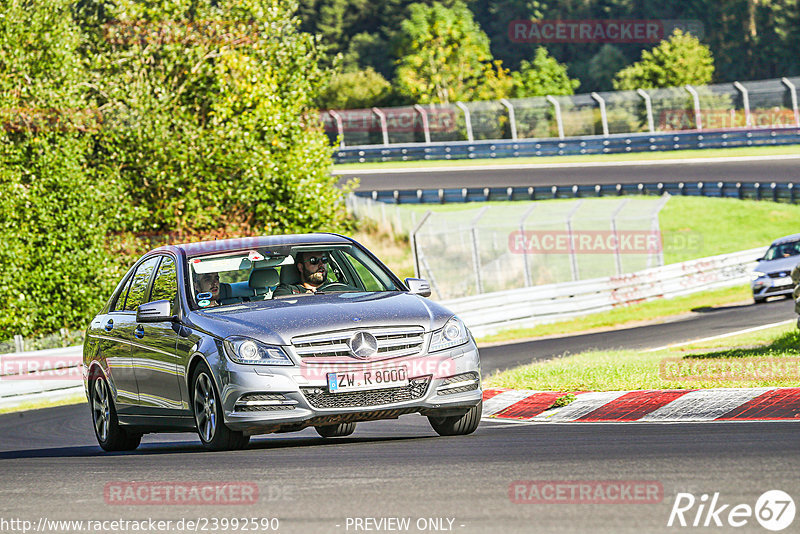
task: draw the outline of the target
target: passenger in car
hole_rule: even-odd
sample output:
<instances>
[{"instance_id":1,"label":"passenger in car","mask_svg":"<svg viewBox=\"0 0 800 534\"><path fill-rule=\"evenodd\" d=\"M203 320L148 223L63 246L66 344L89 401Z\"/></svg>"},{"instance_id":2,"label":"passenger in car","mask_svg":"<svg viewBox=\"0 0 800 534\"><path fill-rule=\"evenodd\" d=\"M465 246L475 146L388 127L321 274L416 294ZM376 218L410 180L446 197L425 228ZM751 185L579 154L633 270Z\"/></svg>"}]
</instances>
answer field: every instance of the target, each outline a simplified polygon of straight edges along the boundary
<instances>
[{"instance_id":1,"label":"passenger in car","mask_svg":"<svg viewBox=\"0 0 800 534\"><path fill-rule=\"evenodd\" d=\"M195 288L198 295L205 293L211 293L211 299L205 299L210 302L205 306L202 305L203 300L198 300L198 304L202 307L210 307L220 305L219 299L220 297L220 278L218 273L214 272L210 273L199 274L196 280Z\"/></svg>"},{"instance_id":2,"label":"passenger in car","mask_svg":"<svg viewBox=\"0 0 800 534\"><path fill-rule=\"evenodd\" d=\"M327 281L327 269L326 264L328 260L327 254L322 252L299 252L295 259L295 266L289 265L283 266L281 270L281 283L273 293L273 297L277 297L294 294L313 293ZM296 273L294 268L296 265Z\"/></svg>"}]
</instances>

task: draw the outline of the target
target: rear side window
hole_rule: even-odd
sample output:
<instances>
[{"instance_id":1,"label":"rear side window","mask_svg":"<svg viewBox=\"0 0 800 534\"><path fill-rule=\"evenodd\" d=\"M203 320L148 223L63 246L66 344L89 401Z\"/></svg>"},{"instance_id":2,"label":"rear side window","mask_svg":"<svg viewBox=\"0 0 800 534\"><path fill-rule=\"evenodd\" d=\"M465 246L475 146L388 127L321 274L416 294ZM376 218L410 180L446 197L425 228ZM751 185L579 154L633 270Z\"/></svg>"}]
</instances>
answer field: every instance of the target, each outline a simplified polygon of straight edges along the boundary
<instances>
[{"instance_id":1,"label":"rear side window","mask_svg":"<svg viewBox=\"0 0 800 534\"><path fill-rule=\"evenodd\" d=\"M174 304L177 293L177 274L174 260L170 257L164 257L159 267L158 272L154 281L150 301L163 300L168 300Z\"/></svg>"},{"instance_id":2,"label":"rear side window","mask_svg":"<svg viewBox=\"0 0 800 534\"><path fill-rule=\"evenodd\" d=\"M120 292L110 310L112 312L118 311L122 311L124 308L125 301L132 283L133 276L128 278L128 279L123 288Z\"/></svg>"},{"instance_id":3,"label":"rear side window","mask_svg":"<svg viewBox=\"0 0 800 534\"><path fill-rule=\"evenodd\" d=\"M151 277L160 258L156 256L145 261L138 267L132 279L133 281L125 303L124 310L129 311L135 311L138 306L145 302L147 290Z\"/></svg>"}]
</instances>

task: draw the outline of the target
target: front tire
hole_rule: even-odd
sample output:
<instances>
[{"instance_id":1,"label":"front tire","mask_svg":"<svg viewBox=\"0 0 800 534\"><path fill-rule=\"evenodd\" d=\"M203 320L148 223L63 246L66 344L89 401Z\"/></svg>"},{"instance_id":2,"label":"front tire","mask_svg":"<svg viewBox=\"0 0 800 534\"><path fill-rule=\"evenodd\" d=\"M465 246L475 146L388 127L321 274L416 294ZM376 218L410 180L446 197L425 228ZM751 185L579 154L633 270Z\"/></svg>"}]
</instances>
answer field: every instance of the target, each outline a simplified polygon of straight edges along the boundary
<instances>
[{"instance_id":1,"label":"front tire","mask_svg":"<svg viewBox=\"0 0 800 534\"><path fill-rule=\"evenodd\" d=\"M215 451L230 450L237 450L246 447L249 441L249 436L245 436L242 432L233 431L224 424L222 408L210 370L204 365L200 365L193 374L192 384L193 398L192 405L198 434L204 447L209 450Z\"/></svg>"},{"instance_id":2,"label":"front tire","mask_svg":"<svg viewBox=\"0 0 800 534\"><path fill-rule=\"evenodd\" d=\"M356 422L351 422L349 423L343 423L331 425L316 426L315 430L322 438L340 437L351 435L356 429Z\"/></svg>"},{"instance_id":3,"label":"front tire","mask_svg":"<svg viewBox=\"0 0 800 534\"><path fill-rule=\"evenodd\" d=\"M475 405L465 414L460 416L440 417L430 416L428 417L431 427L441 436L446 436L467 435L473 433L479 425L482 412L482 401Z\"/></svg>"},{"instance_id":4,"label":"front tire","mask_svg":"<svg viewBox=\"0 0 800 534\"><path fill-rule=\"evenodd\" d=\"M102 377L98 377L92 383L91 390L91 407L93 424L98 442L102 449L109 452L134 450L139 446L142 435L125 430L119 423L116 411L107 381Z\"/></svg>"}]
</instances>

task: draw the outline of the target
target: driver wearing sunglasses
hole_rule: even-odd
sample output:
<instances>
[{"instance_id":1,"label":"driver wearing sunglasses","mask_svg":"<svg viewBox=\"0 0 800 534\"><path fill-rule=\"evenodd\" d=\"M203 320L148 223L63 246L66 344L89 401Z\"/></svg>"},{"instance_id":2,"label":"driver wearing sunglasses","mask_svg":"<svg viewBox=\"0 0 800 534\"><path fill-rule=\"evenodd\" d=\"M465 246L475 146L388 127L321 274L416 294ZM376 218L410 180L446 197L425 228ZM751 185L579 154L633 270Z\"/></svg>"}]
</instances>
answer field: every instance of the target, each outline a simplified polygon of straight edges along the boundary
<instances>
[{"instance_id":1,"label":"driver wearing sunglasses","mask_svg":"<svg viewBox=\"0 0 800 534\"><path fill-rule=\"evenodd\" d=\"M299 252L296 258L296 264L300 277L300 282L296 284L280 284L273 294L273 297L305 293L315 293L319 287L326 283L327 279L327 267L328 257L327 253L321 252Z\"/></svg>"}]
</instances>

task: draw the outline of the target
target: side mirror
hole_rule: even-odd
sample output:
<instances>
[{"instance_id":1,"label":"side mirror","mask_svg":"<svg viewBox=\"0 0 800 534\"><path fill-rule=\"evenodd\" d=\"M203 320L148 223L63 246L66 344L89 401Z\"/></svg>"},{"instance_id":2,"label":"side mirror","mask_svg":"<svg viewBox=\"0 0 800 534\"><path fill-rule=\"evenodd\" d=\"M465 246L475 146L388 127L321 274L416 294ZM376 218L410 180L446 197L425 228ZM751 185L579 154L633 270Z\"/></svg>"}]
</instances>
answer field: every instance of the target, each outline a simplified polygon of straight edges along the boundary
<instances>
[{"instance_id":1,"label":"side mirror","mask_svg":"<svg viewBox=\"0 0 800 534\"><path fill-rule=\"evenodd\" d=\"M137 307L136 321L142 323L148 323L170 321L174 320L175 317L172 313L172 302L168 300L159 300L143 304Z\"/></svg>"},{"instance_id":2,"label":"side mirror","mask_svg":"<svg viewBox=\"0 0 800 534\"><path fill-rule=\"evenodd\" d=\"M756 262L760 262L764 260L764 258L762 257L760 257L755 260Z\"/></svg>"},{"instance_id":3,"label":"side mirror","mask_svg":"<svg viewBox=\"0 0 800 534\"><path fill-rule=\"evenodd\" d=\"M431 293L430 285L427 280L414 278L406 278L405 283L409 289L409 293L419 295L425 297L430 297Z\"/></svg>"}]
</instances>

